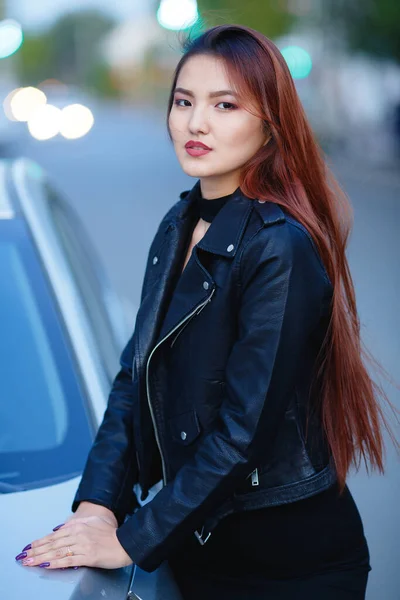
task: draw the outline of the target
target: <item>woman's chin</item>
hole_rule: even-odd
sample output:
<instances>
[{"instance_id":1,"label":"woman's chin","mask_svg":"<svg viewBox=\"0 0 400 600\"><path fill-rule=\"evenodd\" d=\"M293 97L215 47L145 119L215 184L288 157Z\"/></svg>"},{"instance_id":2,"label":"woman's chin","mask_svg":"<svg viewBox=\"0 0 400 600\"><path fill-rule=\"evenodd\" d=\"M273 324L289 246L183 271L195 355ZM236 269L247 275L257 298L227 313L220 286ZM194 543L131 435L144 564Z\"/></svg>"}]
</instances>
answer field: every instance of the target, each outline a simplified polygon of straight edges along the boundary
<instances>
[{"instance_id":1,"label":"woman's chin","mask_svg":"<svg viewBox=\"0 0 400 600\"><path fill-rule=\"evenodd\" d=\"M185 174L191 177L199 178L202 177L207 177L215 175L214 171L205 165L197 164L189 164L186 160L181 166Z\"/></svg>"}]
</instances>

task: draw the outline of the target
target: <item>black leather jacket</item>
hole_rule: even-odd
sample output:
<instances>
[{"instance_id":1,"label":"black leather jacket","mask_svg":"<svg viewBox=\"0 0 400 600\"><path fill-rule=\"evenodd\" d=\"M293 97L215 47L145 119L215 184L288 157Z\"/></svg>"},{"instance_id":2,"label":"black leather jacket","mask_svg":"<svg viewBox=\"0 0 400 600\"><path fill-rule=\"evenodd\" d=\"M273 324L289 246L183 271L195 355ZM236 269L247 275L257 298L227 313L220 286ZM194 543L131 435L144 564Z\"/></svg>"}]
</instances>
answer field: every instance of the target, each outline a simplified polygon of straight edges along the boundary
<instances>
[{"instance_id":1,"label":"black leather jacket","mask_svg":"<svg viewBox=\"0 0 400 600\"><path fill-rule=\"evenodd\" d=\"M106 413L90 453L72 508L74 512L82 499L97 502L113 510L120 524L116 535L134 563L151 572L191 533L204 544L220 519L230 513L297 501L322 491L334 483L336 475L317 412L310 417L306 436L306 409L319 390L310 387L330 317L332 286L308 231L276 204L249 199L239 189L217 214L201 241L197 244L170 300L193 223L193 199L199 179L191 192L185 192L163 218L150 247L135 330L121 356L121 369L113 384ZM162 477L164 486L151 501L140 508L131 487L139 481L145 501L149 488Z\"/></svg>"}]
</instances>

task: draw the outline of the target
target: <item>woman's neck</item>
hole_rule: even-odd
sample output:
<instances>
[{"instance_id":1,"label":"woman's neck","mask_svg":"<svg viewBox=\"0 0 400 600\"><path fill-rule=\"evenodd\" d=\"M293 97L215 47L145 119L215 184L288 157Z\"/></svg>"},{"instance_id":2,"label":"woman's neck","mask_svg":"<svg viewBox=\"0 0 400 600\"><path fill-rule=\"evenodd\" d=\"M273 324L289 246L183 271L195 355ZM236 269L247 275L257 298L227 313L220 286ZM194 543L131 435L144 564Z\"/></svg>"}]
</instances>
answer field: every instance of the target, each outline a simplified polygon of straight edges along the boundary
<instances>
[{"instance_id":1,"label":"woman's neck","mask_svg":"<svg viewBox=\"0 0 400 600\"><path fill-rule=\"evenodd\" d=\"M202 197L206 199L210 200L223 197L233 193L239 186L239 184L236 180L222 181L209 181L209 178L205 178L200 180L200 186Z\"/></svg>"}]
</instances>

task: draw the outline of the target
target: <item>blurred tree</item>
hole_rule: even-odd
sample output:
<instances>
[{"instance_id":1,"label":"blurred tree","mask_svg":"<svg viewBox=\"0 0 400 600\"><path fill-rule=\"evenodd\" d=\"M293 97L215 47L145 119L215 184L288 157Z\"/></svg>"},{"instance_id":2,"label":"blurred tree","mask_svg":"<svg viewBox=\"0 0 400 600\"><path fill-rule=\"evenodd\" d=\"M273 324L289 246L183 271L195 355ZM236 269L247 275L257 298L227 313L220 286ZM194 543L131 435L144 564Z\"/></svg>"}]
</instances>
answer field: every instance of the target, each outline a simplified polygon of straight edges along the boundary
<instances>
[{"instance_id":1,"label":"blurred tree","mask_svg":"<svg viewBox=\"0 0 400 600\"><path fill-rule=\"evenodd\" d=\"M22 85L31 85L49 77L54 77L57 71L54 59L51 37L47 33L39 36L32 36L25 34L24 42L18 52L15 67Z\"/></svg>"},{"instance_id":2,"label":"blurred tree","mask_svg":"<svg viewBox=\"0 0 400 600\"><path fill-rule=\"evenodd\" d=\"M98 60L99 53L98 45L107 32L113 28L115 21L107 15L97 10L85 10L64 15L56 22L50 31L53 49L58 67L61 71L64 81L84 84L89 71Z\"/></svg>"},{"instance_id":3,"label":"blurred tree","mask_svg":"<svg viewBox=\"0 0 400 600\"><path fill-rule=\"evenodd\" d=\"M400 63L400 0L351 0L325 0L321 10L325 22L337 29L344 32L351 48L356 50L360 50L374 56L385 58L391 57Z\"/></svg>"},{"instance_id":4,"label":"blurred tree","mask_svg":"<svg viewBox=\"0 0 400 600\"><path fill-rule=\"evenodd\" d=\"M98 10L86 10L63 15L48 31L37 36L26 35L24 44L19 53L18 70L23 85L39 83L42 79L55 78L64 82L83 86L87 85L94 86L96 90L99 83L99 90L103 93L112 88L111 81L108 87L109 78L105 72L106 67L99 51L99 44L104 36L114 25L115 21Z\"/></svg>"},{"instance_id":5,"label":"blurred tree","mask_svg":"<svg viewBox=\"0 0 400 600\"><path fill-rule=\"evenodd\" d=\"M206 28L225 23L241 24L257 30L271 38L275 38L288 32L296 17L290 9L290 0L197 0L200 15L204 22Z\"/></svg>"}]
</instances>

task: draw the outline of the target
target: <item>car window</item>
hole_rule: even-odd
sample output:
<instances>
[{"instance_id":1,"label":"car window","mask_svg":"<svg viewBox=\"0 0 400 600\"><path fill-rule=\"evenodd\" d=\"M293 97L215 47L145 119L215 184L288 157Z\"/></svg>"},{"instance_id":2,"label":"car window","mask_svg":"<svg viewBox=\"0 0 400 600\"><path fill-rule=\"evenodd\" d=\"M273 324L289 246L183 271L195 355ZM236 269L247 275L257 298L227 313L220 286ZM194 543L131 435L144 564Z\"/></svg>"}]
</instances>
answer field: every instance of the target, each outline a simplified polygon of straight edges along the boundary
<instances>
[{"instance_id":1,"label":"car window","mask_svg":"<svg viewBox=\"0 0 400 600\"><path fill-rule=\"evenodd\" d=\"M45 188L48 201L48 207L50 211L73 276L80 293L86 309L87 317L91 325L99 353L103 362L103 366L112 382L119 367L119 357L129 332L124 330L124 325L121 306L110 286L96 254L75 212L57 193L53 188L46 184Z\"/></svg>"},{"instance_id":2,"label":"car window","mask_svg":"<svg viewBox=\"0 0 400 600\"><path fill-rule=\"evenodd\" d=\"M14 486L37 487L46 482L66 479L81 472L93 439L95 428L67 333L49 284L25 224L18 220L0 220L0 380L1 390L0 413L0 482Z\"/></svg>"}]
</instances>

